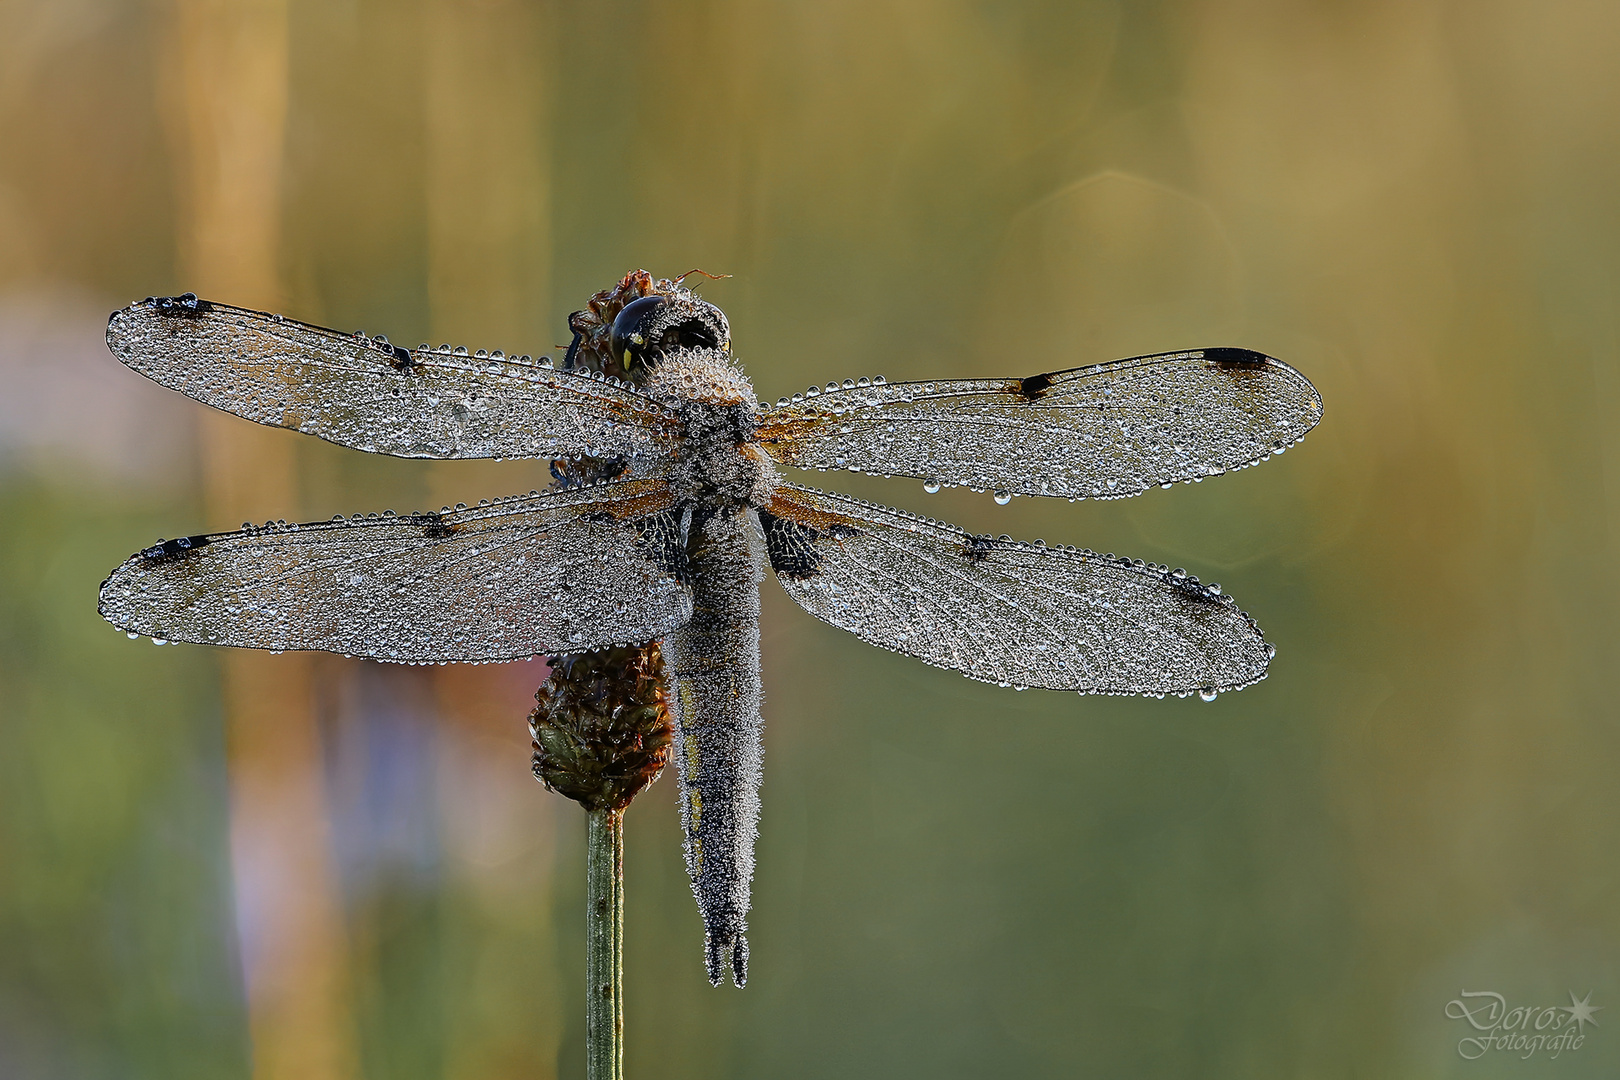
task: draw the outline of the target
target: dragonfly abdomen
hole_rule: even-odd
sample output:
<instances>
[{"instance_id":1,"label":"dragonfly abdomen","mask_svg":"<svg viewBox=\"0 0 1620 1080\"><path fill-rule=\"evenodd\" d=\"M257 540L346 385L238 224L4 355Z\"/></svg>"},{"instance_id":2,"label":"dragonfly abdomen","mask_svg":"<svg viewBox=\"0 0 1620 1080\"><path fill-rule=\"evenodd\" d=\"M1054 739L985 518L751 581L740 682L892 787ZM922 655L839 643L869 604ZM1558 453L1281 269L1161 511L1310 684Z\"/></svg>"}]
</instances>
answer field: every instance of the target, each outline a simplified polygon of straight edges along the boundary
<instances>
[{"instance_id":1,"label":"dragonfly abdomen","mask_svg":"<svg viewBox=\"0 0 1620 1080\"><path fill-rule=\"evenodd\" d=\"M759 585L764 571L764 550L752 508L724 509L693 525L688 550L694 613L691 621L665 639L666 676L675 724L675 749L687 867L705 927L707 973L712 984L719 985L728 966L738 987L745 983L747 970L746 917L749 909L762 768Z\"/></svg>"}]
</instances>

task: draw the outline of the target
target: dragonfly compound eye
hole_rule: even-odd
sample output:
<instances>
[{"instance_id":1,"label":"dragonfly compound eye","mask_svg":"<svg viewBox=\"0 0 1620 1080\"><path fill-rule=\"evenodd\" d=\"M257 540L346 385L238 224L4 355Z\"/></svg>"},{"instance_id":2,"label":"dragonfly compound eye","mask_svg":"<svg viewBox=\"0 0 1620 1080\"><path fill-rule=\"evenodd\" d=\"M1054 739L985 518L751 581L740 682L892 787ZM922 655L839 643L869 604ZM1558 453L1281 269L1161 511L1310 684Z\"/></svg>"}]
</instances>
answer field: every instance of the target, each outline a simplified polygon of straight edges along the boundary
<instances>
[{"instance_id":1,"label":"dragonfly compound eye","mask_svg":"<svg viewBox=\"0 0 1620 1080\"><path fill-rule=\"evenodd\" d=\"M620 311L613 323L610 336L610 350L627 373L634 373L639 365L652 366L665 351L677 348L729 350L729 325L719 309L703 301L681 297L647 296L631 302Z\"/></svg>"}]
</instances>

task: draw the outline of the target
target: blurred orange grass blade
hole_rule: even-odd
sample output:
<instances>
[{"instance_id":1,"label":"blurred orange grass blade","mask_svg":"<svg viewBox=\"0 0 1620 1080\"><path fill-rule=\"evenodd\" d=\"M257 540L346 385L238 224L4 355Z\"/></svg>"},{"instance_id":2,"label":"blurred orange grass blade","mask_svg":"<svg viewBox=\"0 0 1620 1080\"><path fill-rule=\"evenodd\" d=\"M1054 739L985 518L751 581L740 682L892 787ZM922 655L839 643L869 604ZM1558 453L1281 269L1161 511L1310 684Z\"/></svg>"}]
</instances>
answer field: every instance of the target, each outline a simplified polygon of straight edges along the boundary
<instances>
[{"instance_id":1,"label":"blurred orange grass blade","mask_svg":"<svg viewBox=\"0 0 1620 1080\"><path fill-rule=\"evenodd\" d=\"M346 947L330 858L329 825L307 657L267 657L232 649L221 658L231 784L231 840L239 935L245 971L255 1080L346 1080L360 1073L349 1008ZM189 204L179 219L178 246L188 279L207 289L267 306L276 303L283 141L288 95L288 16L286 0L177 0L171 12L173 58L160 113L172 118L170 136ZM238 522L258 506L291 504L298 481L287 437L213 413L202 422L209 516Z\"/></svg>"}]
</instances>

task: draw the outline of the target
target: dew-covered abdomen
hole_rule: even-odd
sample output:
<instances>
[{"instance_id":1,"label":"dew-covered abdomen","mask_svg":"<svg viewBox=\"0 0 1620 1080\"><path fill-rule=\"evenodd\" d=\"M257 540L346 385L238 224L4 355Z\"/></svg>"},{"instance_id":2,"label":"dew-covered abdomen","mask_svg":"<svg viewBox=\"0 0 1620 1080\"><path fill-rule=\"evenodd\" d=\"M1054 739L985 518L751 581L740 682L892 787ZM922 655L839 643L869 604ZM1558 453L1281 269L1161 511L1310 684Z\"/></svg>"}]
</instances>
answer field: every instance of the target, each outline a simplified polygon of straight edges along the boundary
<instances>
[{"instance_id":1,"label":"dew-covered abdomen","mask_svg":"<svg viewBox=\"0 0 1620 1080\"><path fill-rule=\"evenodd\" d=\"M667 637L664 648L667 685L675 723L675 745L686 862L706 932L706 966L711 983L718 984L729 967L738 986L745 982L747 965L746 925L760 805L759 790L762 773L759 589L766 559L754 509L745 506L721 510L693 522L688 551L694 611L691 621Z\"/></svg>"},{"instance_id":2,"label":"dew-covered abdomen","mask_svg":"<svg viewBox=\"0 0 1620 1080\"><path fill-rule=\"evenodd\" d=\"M705 928L706 966L710 980L718 985L728 968L739 987L747 978L746 918L749 908L762 771L759 589L766 563L756 508L768 502L779 483L774 464L757 441L758 403L744 371L721 350L680 350L661 359L650 372L646 389L677 415L679 447L668 475L677 503L691 511L687 558L694 617L665 639L664 656L668 693L675 722L675 745L686 863Z\"/></svg>"}]
</instances>

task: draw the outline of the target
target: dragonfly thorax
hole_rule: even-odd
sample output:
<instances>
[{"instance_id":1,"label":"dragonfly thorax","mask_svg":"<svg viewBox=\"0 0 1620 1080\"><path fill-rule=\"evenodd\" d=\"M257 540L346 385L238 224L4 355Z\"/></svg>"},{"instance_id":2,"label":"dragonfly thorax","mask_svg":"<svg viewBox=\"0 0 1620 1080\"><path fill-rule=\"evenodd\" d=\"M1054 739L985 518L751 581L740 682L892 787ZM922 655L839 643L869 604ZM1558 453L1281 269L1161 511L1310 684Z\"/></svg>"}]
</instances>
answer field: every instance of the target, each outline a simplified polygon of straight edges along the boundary
<instances>
[{"instance_id":1,"label":"dragonfly thorax","mask_svg":"<svg viewBox=\"0 0 1620 1080\"><path fill-rule=\"evenodd\" d=\"M668 477L681 500L693 500L713 506L761 505L771 497L779 482L774 464L757 442L757 401L751 384L739 365L719 350L678 350L653 368L646 390L677 414L681 446Z\"/></svg>"}]
</instances>

